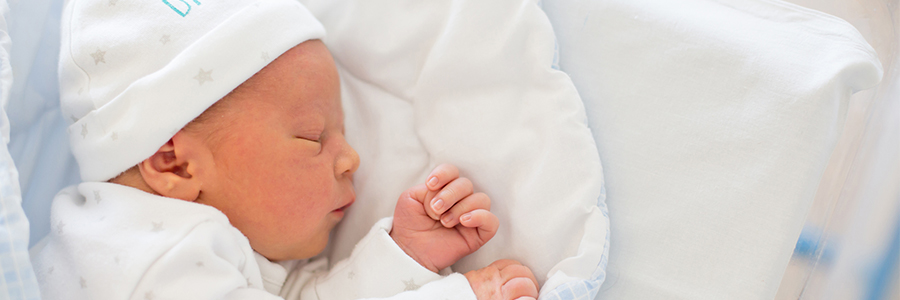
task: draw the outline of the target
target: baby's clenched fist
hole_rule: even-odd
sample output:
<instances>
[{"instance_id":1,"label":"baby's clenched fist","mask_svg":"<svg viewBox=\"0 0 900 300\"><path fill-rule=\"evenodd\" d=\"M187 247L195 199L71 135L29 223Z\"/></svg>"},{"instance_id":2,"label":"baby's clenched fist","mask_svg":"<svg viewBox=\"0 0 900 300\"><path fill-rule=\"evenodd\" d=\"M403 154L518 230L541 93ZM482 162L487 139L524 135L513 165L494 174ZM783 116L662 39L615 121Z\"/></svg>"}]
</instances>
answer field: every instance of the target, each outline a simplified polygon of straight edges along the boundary
<instances>
[{"instance_id":1,"label":"baby's clenched fist","mask_svg":"<svg viewBox=\"0 0 900 300\"><path fill-rule=\"evenodd\" d=\"M535 300L538 296L538 284L533 274L529 268L513 260L504 259L496 261L487 267L465 273L465 275L469 282L478 300L505 300L526 299Z\"/></svg>"},{"instance_id":2,"label":"baby's clenched fist","mask_svg":"<svg viewBox=\"0 0 900 300\"><path fill-rule=\"evenodd\" d=\"M471 181L464 177L460 177L458 169L451 164L442 164L434 169L424 184L418 185L405 191L398 200L394 213L393 227L390 234L400 248L423 266L435 272L450 266L461 258L477 250L494 236L499 226L499 222L496 216L490 212L490 199L485 193L475 193Z\"/></svg>"}]
</instances>

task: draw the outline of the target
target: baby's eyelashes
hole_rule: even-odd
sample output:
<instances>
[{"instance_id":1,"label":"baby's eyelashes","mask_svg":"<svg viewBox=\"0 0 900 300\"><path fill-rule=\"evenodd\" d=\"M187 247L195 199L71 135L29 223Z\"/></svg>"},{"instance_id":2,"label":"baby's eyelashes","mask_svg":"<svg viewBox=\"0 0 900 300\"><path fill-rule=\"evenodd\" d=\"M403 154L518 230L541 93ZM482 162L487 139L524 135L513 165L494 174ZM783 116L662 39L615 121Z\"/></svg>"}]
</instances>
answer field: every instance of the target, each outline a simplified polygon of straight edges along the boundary
<instances>
[{"instance_id":1,"label":"baby's eyelashes","mask_svg":"<svg viewBox=\"0 0 900 300\"><path fill-rule=\"evenodd\" d=\"M306 140L318 143L322 142L321 141L321 134L308 134L306 135L296 135L295 137L297 138Z\"/></svg>"}]
</instances>

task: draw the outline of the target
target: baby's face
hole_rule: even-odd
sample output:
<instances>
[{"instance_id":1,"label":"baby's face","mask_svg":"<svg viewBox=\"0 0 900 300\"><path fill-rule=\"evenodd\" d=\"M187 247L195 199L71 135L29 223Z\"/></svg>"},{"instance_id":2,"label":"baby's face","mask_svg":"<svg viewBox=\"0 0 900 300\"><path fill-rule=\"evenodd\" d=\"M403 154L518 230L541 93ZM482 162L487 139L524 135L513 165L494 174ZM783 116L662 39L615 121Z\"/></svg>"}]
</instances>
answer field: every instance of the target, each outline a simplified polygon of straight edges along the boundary
<instances>
[{"instance_id":1,"label":"baby's face","mask_svg":"<svg viewBox=\"0 0 900 300\"><path fill-rule=\"evenodd\" d=\"M355 199L351 178L359 163L358 155L345 140L338 76L332 58L324 45L317 39L297 46L282 55L222 100L221 106L212 111L199 133L204 132L214 167L197 175L205 177L198 202L213 206L226 214L232 224L248 237L253 249L272 260L309 258L321 252L327 244L329 233L343 216L345 210Z\"/></svg>"}]
</instances>

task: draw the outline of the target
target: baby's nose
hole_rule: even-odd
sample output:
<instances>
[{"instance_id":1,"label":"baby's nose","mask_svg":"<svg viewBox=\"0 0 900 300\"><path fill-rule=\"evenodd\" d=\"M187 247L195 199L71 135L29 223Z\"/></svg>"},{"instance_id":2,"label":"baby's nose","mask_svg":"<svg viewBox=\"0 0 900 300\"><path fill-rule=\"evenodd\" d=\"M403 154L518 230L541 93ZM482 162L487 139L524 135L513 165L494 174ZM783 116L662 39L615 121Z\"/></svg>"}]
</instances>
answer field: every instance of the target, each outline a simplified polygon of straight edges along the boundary
<instances>
[{"instance_id":1,"label":"baby's nose","mask_svg":"<svg viewBox=\"0 0 900 300\"><path fill-rule=\"evenodd\" d=\"M360 163L360 159L358 154L341 136L341 147L340 151L337 156L337 160L335 164L335 176L349 176L353 174L357 169Z\"/></svg>"}]
</instances>

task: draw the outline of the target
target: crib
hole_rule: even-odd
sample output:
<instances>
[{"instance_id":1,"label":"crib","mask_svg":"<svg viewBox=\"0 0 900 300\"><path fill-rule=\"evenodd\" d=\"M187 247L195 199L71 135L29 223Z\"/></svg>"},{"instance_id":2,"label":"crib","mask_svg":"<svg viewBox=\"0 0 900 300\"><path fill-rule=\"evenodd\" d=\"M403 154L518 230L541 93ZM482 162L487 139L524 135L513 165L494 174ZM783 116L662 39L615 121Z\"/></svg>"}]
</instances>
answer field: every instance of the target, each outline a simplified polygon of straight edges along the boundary
<instances>
[{"instance_id":1,"label":"crib","mask_svg":"<svg viewBox=\"0 0 900 300\"><path fill-rule=\"evenodd\" d=\"M532 262L542 284L541 299L898 299L898 247L900 230L900 90L900 3L895 0L696 0L674 2L646 0L506 1L493 6L464 0L418 6L402 1L378 3L379 9L404 10L407 14L365 17L375 4L360 1L308 1L303 1L330 30L325 42L333 51L342 75L349 139L359 144L362 160L385 166L392 150L354 130L384 130L373 134L390 140L395 132L382 107L368 107L372 93L391 92L391 81L372 71L374 62L416 60L418 56L400 57L398 50L370 40L347 19L376 28L400 29L394 43L422 37L402 32L417 20L413 13L443 5L450 12L438 33L443 38L454 33L451 26L466 21L491 23L490 19L462 8L483 7L487 10L515 2L511 20L531 18L549 47L538 51L553 79L571 83L577 101L565 107L568 118L581 120L592 143L559 147L600 159L577 194L583 197L557 218L587 210L561 238L527 236L541 229L514 218L550 204L500 204L500 216L512 219L507 225L513 229L493 247L453 267L457 270L471 269L501 254ZM69 150L66 129L71 122L60 114L56 73L62 0L10 0L0 30L0 98L4 113L0 123L6 146L0 159L0 200L2 204L0 265L3 277L0 294L10 299L41 299L26 250L50 232L49 207L53 196L63 187L81 182L78 167ZM454 148L423 138L422 163L415 167L381 170L363 166L357 179L359 194L376 197L417 179L434 158L448 160L470 170L503 159L463 145ZM349 213L326 255L335 260L345 256L373 221L390 214L391 203L370 202ZM424 119L454 120L436 112L455 108L442 103L409 111L417 118L409 135L444 134ZM424 63L417 78L440 89L439 74ZM486 175L483 181L508 187L495 193L515 193L524 180L495 180ZM482 41L463 32L441 42ZM472 47L471 51L515 51L519 48ZM385 184L381 174L410 174ZM533 252L520 249L525 245L544 245ZM516 170L526 179L535 169ZM427 47L442 46L430 40Z\"/></svg>"}]
</instances>

